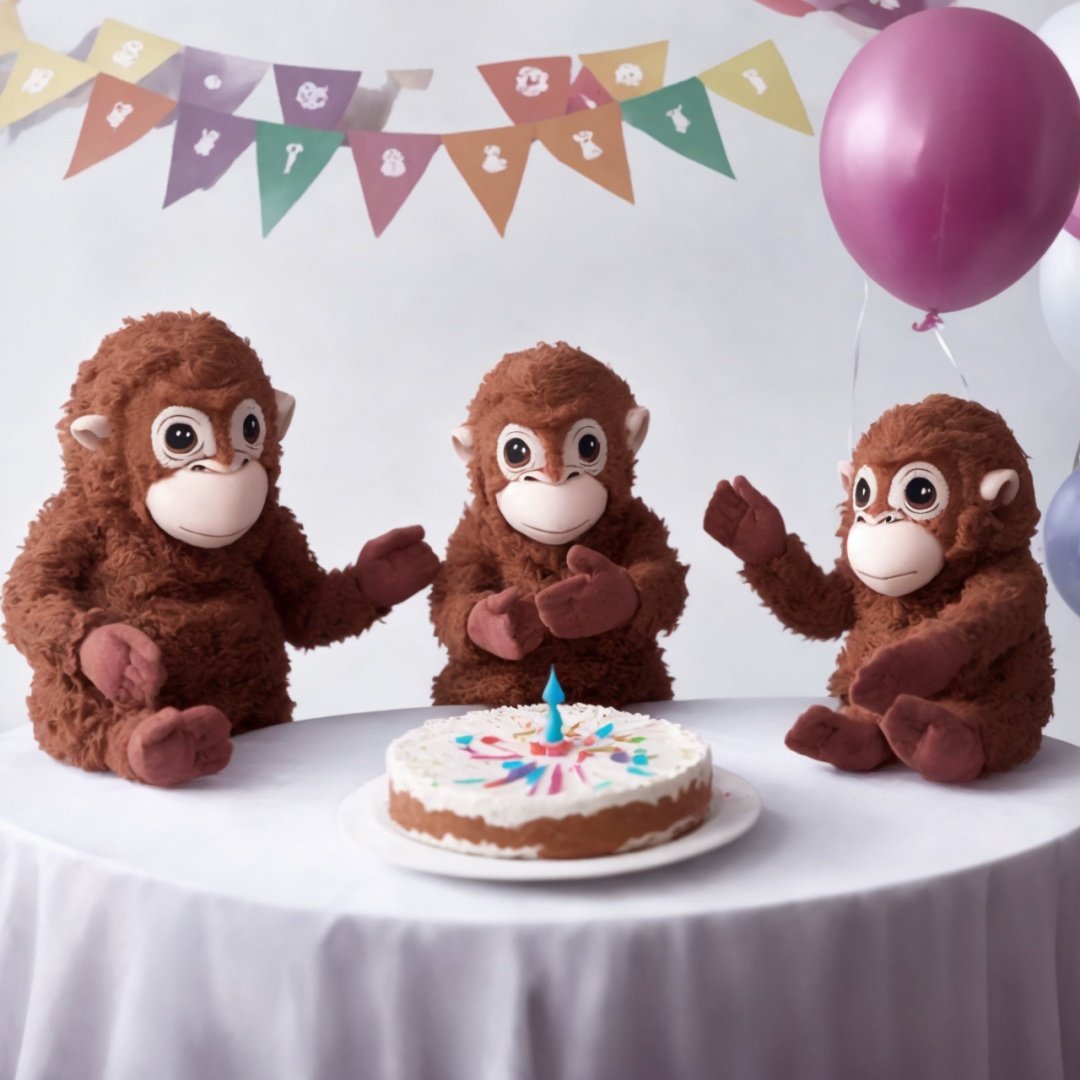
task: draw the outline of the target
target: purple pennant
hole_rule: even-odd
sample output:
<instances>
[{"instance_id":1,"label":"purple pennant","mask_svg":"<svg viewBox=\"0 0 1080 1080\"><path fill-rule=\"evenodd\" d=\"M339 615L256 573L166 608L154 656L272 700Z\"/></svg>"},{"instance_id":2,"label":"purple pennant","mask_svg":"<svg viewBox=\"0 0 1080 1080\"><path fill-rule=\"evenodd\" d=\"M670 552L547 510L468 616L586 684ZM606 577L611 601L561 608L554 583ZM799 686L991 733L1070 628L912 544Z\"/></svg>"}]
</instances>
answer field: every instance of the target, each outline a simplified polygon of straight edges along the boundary
<instances>
[{"instance_id":1,"label":"purple pennant","mask_svg":"<svg viewBox=\"0 0 1080 1080\"><path fill-rule=\"evenodd\" d=\"M185 47L183 55L179 96L181 101L217 110L226 113L232 113L243 103L263 77L269 66L266 62L235 57L211 51Z\"/></svg>"},{"instance_id":2,"label":"purple pennant","mask_svg":"<svg viewBox=\"0 0 1080 1080\"><path fill-rule=\"evenodd\" d=\"M439 135L349 131L348 137L374 233L377 238L394 217L425 171L431 159L442 143Z\"/></svg>"},{"instance_id":3,"label":"purple pennant","mask_svg":"<svg viewBox=\"0 0 1080 1080\"><path fill-rule=\"evenodd\" d=\"M284 122L287 124L332 131L341 119L359 83L361 72L281 65L275 64L274 69Z\"/></svg>"},{"instance_id":4,"label":"purple pennant","mask_svg":"<svg viewBox=\"0 0 1080 1080\"><path fill-rule=\"evenodd\" d=\"M178 106L171 164L164 203L166 207L195 190L209 188L226 172L236 159L255 139L256 121L182 102Z\"/></svg>"}]
</instances>

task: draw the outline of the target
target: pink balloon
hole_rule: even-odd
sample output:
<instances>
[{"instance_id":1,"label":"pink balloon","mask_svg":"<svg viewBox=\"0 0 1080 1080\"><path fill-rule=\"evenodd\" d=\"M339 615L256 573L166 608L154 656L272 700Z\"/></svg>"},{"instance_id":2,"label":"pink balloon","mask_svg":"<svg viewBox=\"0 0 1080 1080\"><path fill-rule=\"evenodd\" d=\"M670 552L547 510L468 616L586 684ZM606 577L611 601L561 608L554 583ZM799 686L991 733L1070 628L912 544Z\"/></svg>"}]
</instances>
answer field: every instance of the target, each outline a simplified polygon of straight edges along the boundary
<instances>
[{"instance_id":1,"label":"pink balloon","mask_svg":"<svg viewBox=\"0 0 1080 1080\"><path fill-rule=\"evenodd\" d=\"M827 207L843 244L865 272L893 295L921 309L958 310L977 304L1001 292L1034 266L1066 222L1080 187L1080 100L1065 69L1050 49L1033 33L1007 18L977 9L943 8L917 13L890 26L861 49L843 75L831 99L822 128L820 152L821 178Z\"/></svg>"},{"instance_id":2,"label":"pink balloon","mask_svg":"<svg viewBox=\"0 0 1080 1080\"><path fill-rule=\"evenodd\" d=\"M872 0L813 0L815 7L822 11L831 11L861 26L877 30L890 25L901 19L927 9L943 7L951 4L955 0L889 0L885 3Z\"/></svg>"}]
</instances>

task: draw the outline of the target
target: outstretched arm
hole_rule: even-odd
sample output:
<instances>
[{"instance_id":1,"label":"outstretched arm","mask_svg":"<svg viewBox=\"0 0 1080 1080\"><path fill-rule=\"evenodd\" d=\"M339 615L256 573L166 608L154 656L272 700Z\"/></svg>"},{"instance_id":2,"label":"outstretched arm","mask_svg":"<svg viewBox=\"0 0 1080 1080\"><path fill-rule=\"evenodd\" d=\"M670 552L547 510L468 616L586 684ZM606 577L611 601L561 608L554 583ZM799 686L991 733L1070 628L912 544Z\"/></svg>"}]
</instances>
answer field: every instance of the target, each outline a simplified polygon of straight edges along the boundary
<instances>
[{"instance_id":1,"label":"outstretched arm","mask_svg":"<svg viewBox=\"0 0 1080 1080\"><path fill-rule=\"evenodd\" d=\"M826 574L811 558L797 535L787 533L779 510L741 475L732 482L723 481L717 486L705 516L704 527L711 536L744 561L742 575L766 605L788 628L809 638L829 639L838 637L854 625L853 587L850 579L836 568Z\"/></svg>"},{"instance_id":2,"label":"outstretched arm","mask_svg":"<svg viewBox=\"0 0 1080 1080\"><path fill-rule=\"evenodd\" d=\"M365 544L356 563L342 570L323 571L309 547L302 529L290 511L280 506L274 509L267 550L258 567L272 594L288 643L307 649L360 634L395 604L427 585L434 576L439 562L423 540L423 530L418 526L393 531Z\"/></svg>"}]
</instances>

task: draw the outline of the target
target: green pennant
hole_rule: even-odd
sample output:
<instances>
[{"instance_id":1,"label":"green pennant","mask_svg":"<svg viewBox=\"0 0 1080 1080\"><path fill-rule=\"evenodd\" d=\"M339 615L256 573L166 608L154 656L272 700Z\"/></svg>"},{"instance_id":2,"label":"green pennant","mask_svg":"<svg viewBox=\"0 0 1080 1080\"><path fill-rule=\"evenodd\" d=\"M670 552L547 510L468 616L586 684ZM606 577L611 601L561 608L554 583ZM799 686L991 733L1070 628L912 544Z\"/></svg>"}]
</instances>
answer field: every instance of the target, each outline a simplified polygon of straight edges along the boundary
<instances>
[{"instance_id":1,"label":"green pennant","mask_svg":"<svg viewBox=\"0 0 1080 1080\"><path fill-rule=\"evenodd\" d=\"M734 178L704 85L696 77L620 103L623 119L673 150L703 165Z\"/></svg>"},{"instance_id":2,"label":"green pennant","mask_svg":"<svg viewBox=\"0 0 1080 1080\"><path fill-rule=\"evenodd\" d=\"M319 175L344 140L344 133L259 121L257 125L256 144L258 175L260 191L263 237L270 232Z\"/></svg>"}]
</instances>

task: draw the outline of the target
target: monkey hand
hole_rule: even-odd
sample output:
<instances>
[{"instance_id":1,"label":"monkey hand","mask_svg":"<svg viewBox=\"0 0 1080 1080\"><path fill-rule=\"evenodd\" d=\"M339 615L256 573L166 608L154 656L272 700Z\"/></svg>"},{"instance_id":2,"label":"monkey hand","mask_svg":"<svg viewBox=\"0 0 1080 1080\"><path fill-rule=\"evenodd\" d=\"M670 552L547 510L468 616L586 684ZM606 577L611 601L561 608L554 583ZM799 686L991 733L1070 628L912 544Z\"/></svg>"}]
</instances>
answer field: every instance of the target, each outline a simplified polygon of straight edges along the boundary
<instances>
[{"instance_id":1,"label":"monkey hand","mask_svg":"<svg viewBox=\"0 0 1080 1080\"><path fill-rule=\"evenodd\" d=\"M439 560L428 544L423 541L424 529L418 525L395 529L367 542L362 549L356 564L356 571L363 594L378 607L389 608L415 594L433 582L440 564Z\"/></svg>"},{"instance_id":2,"label":"monkey hand","mask_svg":"<svg viewBox=\"0 0 1080 1080\"><path fill-rule=\"evenodd\" d=\"M705 531L747 564L765 565L784 553L786 546L786 529L781 515L777 508L742 476L737 476L733 482L720 481L707 508L704 520Z\"/></svg>"},{"instance_id":3,"label":"monkey hand","mask_svg":"<svg viewBox=\"0 0 1080 1080\"><path fill-rule=\"evenodd\" d=\"M583 545L574 545L567 554L567 566L575 575L539 591L536 598L537 611L544 625L557 637L567 639L589 637L625 626L634 617L640 602L637 590L628 572L599 553Z\"/></svg>"},{"instance_id":4,"label":"monkey hand","mask_svg":"<svg viewBox=\"0 0 1080 1080\"><path fill-rule=\"evenodd\" d=\"M153 706L166 677L159 647L143 632L128 624L116 623L96 627L89 632L79 646L79 662L82 672L105 697L121 705Z\"/></svg>"},{"instance_id":5,"label":"monkey hand","mask_svg":"<svg viewBox=\"0 0 1080 1080\"><path fill-rule=\"evenodd\" d=\"M960 637L948 630L913 635L896 643L881 647L861 666L850 688L850 699L852 703L880 714L886 712L900 694L909 694L924 698L936 695L947 688L961 668L973 658L972 648Z\"/></svg>"},{"instance_id":6,"label":"monkey hand","mask_svg":"<svg viewBox=\"0 0 1080 1080\"><path fill-rule=\"evenodd\" d=\"M533 600L522 598L517 587L510 587L497 594L491 594L476 603L471 610L467 622L467 633L472 642L482 649L504 660L519 660L539 646L544 638L544 629Z\"/></svg>"}]
</instances>

